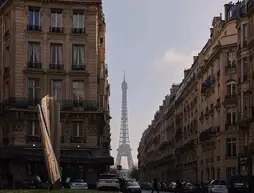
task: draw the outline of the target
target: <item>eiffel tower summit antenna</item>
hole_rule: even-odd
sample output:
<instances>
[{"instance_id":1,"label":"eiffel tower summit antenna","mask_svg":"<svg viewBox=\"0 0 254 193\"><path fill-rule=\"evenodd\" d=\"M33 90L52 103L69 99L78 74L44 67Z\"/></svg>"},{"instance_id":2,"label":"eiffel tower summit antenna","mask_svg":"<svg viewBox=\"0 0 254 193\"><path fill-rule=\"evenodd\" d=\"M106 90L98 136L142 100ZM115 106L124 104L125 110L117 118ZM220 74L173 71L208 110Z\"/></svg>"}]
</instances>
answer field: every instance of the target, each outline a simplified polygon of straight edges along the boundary
<instances>
[{"instance_id":1,"label":"eiffel tower summit antenna","mask_svg":"<svg viewBox=\"0 0 254 193\"><path fill-rule=\"evenodd\" d=\"M116 165L121 165L121 161L122 157L127 157L128 166L129 170L133 168L133 160L131 152L132 151L130 145L129 135L128 122L127 100L127 91L128 87L127 83L125 79L125 70L124 72L124 76L121 88L122 88L122 102L121 121L120 136L119 141L119 145L117 150Z\"/></svg>"}]
</instances>

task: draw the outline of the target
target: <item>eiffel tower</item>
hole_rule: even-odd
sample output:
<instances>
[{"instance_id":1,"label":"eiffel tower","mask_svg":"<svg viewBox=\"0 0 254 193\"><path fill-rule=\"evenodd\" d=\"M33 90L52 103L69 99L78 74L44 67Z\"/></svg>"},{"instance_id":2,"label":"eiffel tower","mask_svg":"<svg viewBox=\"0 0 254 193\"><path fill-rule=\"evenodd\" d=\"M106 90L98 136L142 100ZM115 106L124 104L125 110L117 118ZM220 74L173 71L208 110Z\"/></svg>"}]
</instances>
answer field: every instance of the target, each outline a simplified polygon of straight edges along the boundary
<instances>
[{"instance_id":1,"label":"eiffel tower","mask_svg":"<svg viewBox=\"0 0 254 193\"><path fill-rule=\"evenodd\" d=\"M128 166L129 170L133 168L133 161L131 151L132 151L130 145L129 137L128 122L127 102L127 87L128 89L127 83L125 80L125 73L124 75L124 79L122 83L122 105L121 120L120 137L119 142L119 146L117 150L116 165L121 165L121 158L123 157L127 157Z\"/></svg>"}]
</instances>

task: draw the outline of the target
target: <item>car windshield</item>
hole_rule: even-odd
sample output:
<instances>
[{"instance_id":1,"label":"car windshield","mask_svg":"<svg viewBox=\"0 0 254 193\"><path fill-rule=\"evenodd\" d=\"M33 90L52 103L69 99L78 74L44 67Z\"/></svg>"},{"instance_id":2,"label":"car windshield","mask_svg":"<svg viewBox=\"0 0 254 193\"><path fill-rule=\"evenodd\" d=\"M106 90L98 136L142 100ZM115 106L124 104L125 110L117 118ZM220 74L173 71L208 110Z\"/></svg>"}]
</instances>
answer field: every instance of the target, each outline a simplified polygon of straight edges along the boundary
<instances>
[{"instance_id":1,"label":"car windshield","mask_svg":"<svg viewBox=\"0 0 254 193\"><path fill-rule=\"evenodd\" d=\"M216 180L211 184L218 185L225 185L226 187L227 183L225 181L221 180Z\"/></svg>"},{"instance_id":2,"label":"car windshield","mask_svg":"<svg viewBox=\"0 0 254 193\"><path fill-rule=\"evenodd\" d=\"M140 185L136 182L127 182L127 185L130 186L138 186Z\"/></svg>"},{"instance_id":3,"label":"car windshield","mask_svg":"<svg viewBox=\"0 0 254 193\"><path fill-rule=\"evenodd\" d=\"M114 174L101 174L100 177L100 179L114 179L118 177Z\"/></svg>"},{"instance_id":4,"label":"car windshield","mask_svg":"<svg viewBox=\"0 0 254 193\"><path fill-rule=\"evenodd\" d=\"M244 183L248 182L248 176L232 176L230 181L233 183Z\"/></svg>"},{"instance_id":5,"label":"car windshield","mask_svg":"<svg viewBox=\"0 0 254 193\"><path fill-rule=\"evenodd\" d=\"M25 181L36 181L34 180L41 182L41 180L39 176L30 176L26 177Z\"/></svg>"}]
</instances>

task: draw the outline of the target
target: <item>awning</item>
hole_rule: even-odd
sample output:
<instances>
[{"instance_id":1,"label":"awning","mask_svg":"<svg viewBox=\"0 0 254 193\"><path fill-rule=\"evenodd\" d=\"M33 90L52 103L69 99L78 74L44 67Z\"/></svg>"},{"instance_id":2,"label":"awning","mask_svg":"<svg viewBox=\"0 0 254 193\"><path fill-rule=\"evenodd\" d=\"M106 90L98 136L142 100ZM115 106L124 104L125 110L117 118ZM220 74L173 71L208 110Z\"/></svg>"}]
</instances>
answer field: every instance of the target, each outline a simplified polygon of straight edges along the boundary
<instances>
[{"instance_id":1,"label":"awning","mask_svg":"<svg viewBox=\"0 0 254 193\"><path fill-rule=\"evenodd\" d=\"M60 163L64 163L83 164L98 164L113 165L114 163L114 159L112 156L106 155L104 154L102 149L62 149L60 152ZM38 148L12 147L5 147L0 150L0 159L10 160L11 159L18 159L22 160L22 159L30 161L40 162L44 162L44 152L42 148Z\"/></svg>"}]
</instances>

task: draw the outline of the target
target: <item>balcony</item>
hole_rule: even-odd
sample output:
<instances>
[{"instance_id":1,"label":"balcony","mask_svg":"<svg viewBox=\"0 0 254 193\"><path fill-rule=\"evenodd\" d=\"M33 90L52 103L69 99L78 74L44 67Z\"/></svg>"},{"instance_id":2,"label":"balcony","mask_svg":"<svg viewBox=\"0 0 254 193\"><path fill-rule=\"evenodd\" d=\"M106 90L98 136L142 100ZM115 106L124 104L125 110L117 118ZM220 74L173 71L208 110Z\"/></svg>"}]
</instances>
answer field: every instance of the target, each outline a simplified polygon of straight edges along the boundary
<instances>
[{"instance_id":1,"label":"balcony","mask_svg":"<svg viewBox=\"0 0 254 193\"><path fill-rule=\"evenodd\" d=\"M200 143L211 140L211 138L220 132L220 128L218 127L211 127L207 129L206 130L200 133L199 138L199 142L202 142Z\"/></svg>"},{"instance_id":2,"label":"balcony","mask_svg":"<svg viewBox=\"0 0 254 193\"><path fill-rule=\"evenodd\" d=\"M215 107L216 111L219 111L220 110L221 102L220 103L220 98L217 98Z\"/></svg>"},{"instance_id":3,"label":"balcony","mask_svg":"<svg viewBox=\"0 0 254 193\"><path fill-rule=\"evenodd\" d=\"M50 32L57 33L64 33L64 28L62 27L50 27L49 30Z\"/></svg>"},{"instance_id":4,"label":"balcony","mask_svg":"<svg viewBox=\"0 0 254 193\"><path fill-rule=\"evenodd\" d=\"M85 28L72 28L72 34L85 34L86 32Z\"/></svg>"},{"instance_id":5,"label":"balcony","mask_svg":"<svg viewBox=\"0 0 254 193\"><path fill-rule=\"evenodd\" d=\"M36 143L41 142L41 136L36 135L38 136L32 135L26 135L26 142L29 143L29 142L34 143L32 142Z\"/></svg>"},{"instance_id":6,"label":"balcony","mask_svg":"<svg viewBox=\"0 0 254 193\"><path fill-rule=\"evenodd\" d=\"M37 25L34 25L28 24L27 26L27 30L32 31L41 31L42 29L41 30L41 26Z\"/></svg>"},{"instance_id":7,"label":"balcony","mask_svg":"<svg viewBox=\"0 0 254 193\"><path fill-rule=\"evenodd\" d=\"M232 73L236 72L236 66L235 62L232 62L232 64L227 64L229 65L225 66L225 72Z\"/></svg>"},{"instance_id":8,"label":"balcony","mask_svg":"<svg viewBox=\"0 0 254 193\"><path fill-rule=\"evenodd\" d=\"M81 71L87 70L85 68L85 65L72 65L72 70L76 70Z\"/></svg>"},{"instance_id":9,"label":"balcony","mask_svg":"<svg viewBox=\"0 0 254 193\"><path fill-rule=\"evenodd\" d=\"M224 104L236 104L237 102L237 98L236 94L227 94L226 96L225 94Z\"/></svg>"},{"instance_id":10,"label":"balcony","mask_svg":"<svg viewBox=\"0 0 254 193\"><path fill-rule=\"evenodd\" d=\"M73 136L71 137L70 138L70 143L85 143L85 141L84 137L77 136Z\"/></svg>"},{"instance_id":11,"label":"balcony","mask_svg":"<svg viewBox=\"0 0 254 193\"><path fill-rule=\"evenodd\" d=\"M201 87L201 93L203 94L212 87L213 84L214 86L216 79L215 81L215 76L214 75L210 75L203 83Z\"/></svg>"},{"instance_id":12,"label":"balcony","mask_svg":"<svg viewBox=\"0 0 254 193\"><path fill-rule=\"evenodd\" d=\"M232 124L231 121L227 121L225 124L225 130L228 131L234 131L238 128L236 128L236 123L233 122Z\"/></svg>"},{"instance_id":13,"label":"balcony","mask_svg":"<svg viewBox=\"0 0 254 193\"><path fill-rule=\"evenodd\" d=\"M0 112L3 113L7 111L9 111L13 109L26 109L26 110L30 109L35 110L37 109L37 104L39 104L41 103L41 99L37 98L22 98L12 97L5 100L0 103ZM93 111L97 111L101 110L101 108L99 104L98 104L96 100L78 100L80 101L74 100L59 100L59 101L61 105L61 111L73 111L80 112Z\"/></svg>"},{"instance_id":14,"label":"balcony","mask_svg":"<svg viewBox=\"0 0 254 193\"><path fill-rule=\"evenodd\" d=\"M244 127L248 125L254 118L254 108L253 106L251 107L248 109L247 109L243 112L238 112L238 119L237 124L240 126Z\"/></svg>"},{"instance_id":15,"label":"balcony","mask_svg":"<svg viewBox=\"0 0 254 193\"><path fill-rule=\"evenodd\" d=\"M41 63L35 62L28 62L27 64L27 68L32 69L41 69Z\"/></svg>"},{"instance_id":16,"label":"balcony","mask_svg":"<svg viewBox=\"0 0 254 193\"><path fill-rule=\"evenodd\" d=\"M64 70L64 65L62 64L49 64L49 69L52 70Z\"/></svg>"}]
</instances>

